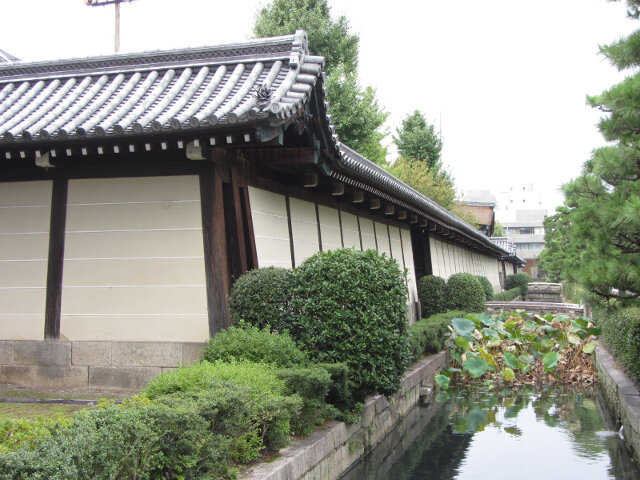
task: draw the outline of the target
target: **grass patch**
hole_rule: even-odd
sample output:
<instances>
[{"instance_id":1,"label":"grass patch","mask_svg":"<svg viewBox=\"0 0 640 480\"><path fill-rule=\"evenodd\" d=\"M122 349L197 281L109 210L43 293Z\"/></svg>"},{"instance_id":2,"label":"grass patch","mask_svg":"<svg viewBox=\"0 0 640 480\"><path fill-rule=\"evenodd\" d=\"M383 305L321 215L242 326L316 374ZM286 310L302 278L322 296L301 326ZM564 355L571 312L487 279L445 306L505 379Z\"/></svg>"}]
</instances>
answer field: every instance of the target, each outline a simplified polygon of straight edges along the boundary
<instances>
[{"instance_id":1,"label":"grass patch","mask_svg":"<svg viewBox=\"0 0 640 480\"><path fill-rule=\"evenodd\" d=\"M29 418L52 417L57 417L61 415L70 418L88 406L85 405L54 404L50 403L11 403L0 403L0 421L7 420L13 420Z\"/></svg>"}]
</instances>

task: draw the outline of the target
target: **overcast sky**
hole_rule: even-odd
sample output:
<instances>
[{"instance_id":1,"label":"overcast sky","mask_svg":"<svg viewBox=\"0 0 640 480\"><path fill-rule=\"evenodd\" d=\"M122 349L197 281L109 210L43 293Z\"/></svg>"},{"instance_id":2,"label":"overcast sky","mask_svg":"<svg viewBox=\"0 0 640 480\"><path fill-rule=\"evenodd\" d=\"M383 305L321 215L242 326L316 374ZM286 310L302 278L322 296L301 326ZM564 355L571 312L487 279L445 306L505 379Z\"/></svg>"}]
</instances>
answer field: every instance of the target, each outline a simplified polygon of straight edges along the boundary
<instances>
[{"instance_id":1,"label":"overcast sky","mask_svg":"<svg viewBox=\"0 0 640 480\"><path fill-rule=\"evenodd\" d=\"M375 86L381 104L391 115L387 126L391 134L405 116L418 109L441 130L444 142L443 161L453 175L460 190L487 189L498 191L531 183L538 190L548 192L551 208L562 200L557 188L577 175L592 149L604 143L596 127L600 114L586 105L586 94L597 94L624 78L598 52L598 45L606 44L632 32L640 23L626 18L624 2L611 3L604 0L397 0L381 2L370 0L329 0L333 16L346 15L354 32L360 35L360 74L363 85ZM113 50L114 7L87 7L82 0L1 0L0 48L26 61L111 54ZM121 51L130 52L239 42L252 38L252 26L259 7L269 2L257 0L138 0L121 6Z\"/></svg>"}]
</instances>

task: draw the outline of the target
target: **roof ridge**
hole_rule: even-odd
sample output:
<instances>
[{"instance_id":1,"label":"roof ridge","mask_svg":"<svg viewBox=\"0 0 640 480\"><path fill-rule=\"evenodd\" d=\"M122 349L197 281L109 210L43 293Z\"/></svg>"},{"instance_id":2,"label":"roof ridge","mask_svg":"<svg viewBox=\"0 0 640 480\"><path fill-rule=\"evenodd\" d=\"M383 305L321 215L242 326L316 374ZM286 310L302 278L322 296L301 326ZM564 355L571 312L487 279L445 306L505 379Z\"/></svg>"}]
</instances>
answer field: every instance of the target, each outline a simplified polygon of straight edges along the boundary
<instances>
[{"instance_id":1,"label":"roof ridge","mask_svg":"<svg viewBox=\"0 0 640 480\"><path fill-rule=\"evenodd\" d=\"M267 56L274 59L289 59L292 53L300 51L300 34L304 32L299 31L291 35L250 40L245 42L228 44L196 47L188 47L177 49L148 51L122 54L106 55L66 59L0 64L0 80L21 79L33 77L70 74L76 76L82 73L101 73L111 70L121 72L129 67L133 70L144 68L180 66L182 64L192 65L196 62L211 61L219 60L224 62L237 61L244 57L253 58L259 54L263 59Z\"/></svg>"}]
</instances>

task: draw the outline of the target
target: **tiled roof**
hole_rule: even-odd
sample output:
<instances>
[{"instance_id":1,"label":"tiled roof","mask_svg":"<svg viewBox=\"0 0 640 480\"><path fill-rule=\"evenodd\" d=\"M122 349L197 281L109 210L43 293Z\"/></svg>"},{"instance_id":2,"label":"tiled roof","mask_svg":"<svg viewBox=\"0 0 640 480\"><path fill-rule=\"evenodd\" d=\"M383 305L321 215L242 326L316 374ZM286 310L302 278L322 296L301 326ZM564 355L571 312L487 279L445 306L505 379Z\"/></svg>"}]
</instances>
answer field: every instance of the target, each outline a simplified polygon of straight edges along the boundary
<instances>
[{"instance_id":1,"label":"tiled roof","mask_svg":"<svg viewBox=\"0 0 640 480\"><path fill-rule=\"evenodd\" d=\"M306 32L298 31L295 35L255 40L241 44L90 58L30 63L23 62L0 64L0 154L10 160L17 151L20 158L26 158L29 151L35 152L36 162L40 154L72 142L111 141L115 143L129 139L157 137L172 133L195 137L233 128L287 125L304 106L306 114L313 112L319 121L313 123L322 140L315 148L322 148L330 161L323 164L323 172L334 179L366 191L439 224L487 248L499 256L507 253L474 228L340 142L331 120L322 73L323 57L309 55Z\"/></svg>"},{"instance_id":2,"label":"tiled roof","mask_svg":"<svg viewBox=\"0 0 640 480\"><path fill-rule=\"evenodd\" d=\"M0 144L18 142L35 143L78 138L105 137L115 138L174 130L193 130L260 120L281 122L295 113L308 98L321 70L324 58L308 55L305 32L294 35L219 47L152 52L141 55L122 55L51 62L0 64Z\"/></svg>"},{"instance_id":3,"label":"tiled roof","mask_svg":"<svg viewBox=\"0 0 640 480\"><path fill-rule=\"evenodd\" d=\"M20 61L18 58L1 49L0 50L0 64L7 63L12 63Z\"/></svg>"}]
</instances>

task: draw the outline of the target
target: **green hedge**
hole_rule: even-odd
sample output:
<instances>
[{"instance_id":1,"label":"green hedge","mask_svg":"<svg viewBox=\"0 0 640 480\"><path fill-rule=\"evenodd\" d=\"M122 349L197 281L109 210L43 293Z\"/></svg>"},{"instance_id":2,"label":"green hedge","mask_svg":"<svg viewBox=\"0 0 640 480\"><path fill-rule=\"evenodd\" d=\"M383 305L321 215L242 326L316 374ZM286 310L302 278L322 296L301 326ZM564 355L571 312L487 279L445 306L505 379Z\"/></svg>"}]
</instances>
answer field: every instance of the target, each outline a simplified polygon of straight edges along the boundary
<instances>
[{"instance_id":1,"label":"green hedge","mask_svg":"<svg viewBox=\"0 0 640 480\"><path fill-rule=\"evenodd\" d=\"M463 311L449 311L451 312L441 313L419 321L408 327L408 339L411 361L416 361L426 355L436 353L442 350L444 345L445 337L451 318L464 317L467 313Z\"/></svg>"},{"instance_id":2,"label":"green hedge","mask_svg":"<svg viewBox=\"0 0 640 480\"><path fill-rule=\"evenodd\" d=\"M418 294L421 306L422 315L425 319L432 315L446 311L445 296L444 292L446 283L444 279L438 276L432 275L426 275L428 276L421 277L418 282Z\"/></svg>"},{"instance_id":3,"label":"green hedge","mask_svg":"<svg viewBox=\"0 0 640 480\"><path fill-rule=\"evenodd\" d=\"M621 308L617 310L608 310L605 308L599 307L593 309L593 319L595 324L602 329L600 338L611 352L630 375L636 382L640 381L640 307Z\"/></svg>"},{"instance_id":4,"label":"green hedge","mask_svg":"<svg viewBox=\"0 0 640 480\"><path fill-rule=\"evenodd\" d=\"M479 280L483 288L483 289L485 296L485 301L489 301L493 300L494 296L493 286L488 278L484 276L478 275L474 276Z\"/></svg>"},{"instance_id":5,"label":"green hedge","mask_svg":"<svg viewBox=\"0 0 640 480\"><path fill-rule=\"evenodd\" d=\"M246 325L242 328L233 326L217 333L204 350L204 359L210 362L221 360L229 361L238 360L272 364L282 367L304 366L309 363L307 354L301 351L293 339L287 333L279 334L272 333L266 328L262 330L250 325Z\"/></svg>"},{"instance_id":6,"label":"green hedge","mask_svg":"<svg viewBox=\"0 0 640 480\"><path fill-rule=\"evenodd\" d=\"M520 287L514 287L514 288L501 292L494 294L494 301L511 301L515 299L521 295L521 291Z\"/></svg>"},{"instance_id":7,"label":"green hedge","mask_svg":"<svg viewBox=\"0 0 640 480\"><path fill-rule=\"evenodd\" d=\"M445 287L445 294L447 305L447 310L463 310L474 313L485 311L485 296L483 288L480 282L474 275L467 273L458 273L453 275L449 278Z\"/></svg>"},{"instance_id":8,"label":"green hedge","mask_svg":"<svg viewBox=\"0 0 640 480\"><path fill-rule=\"evenodd\" d=\"M274 331L283 332L285 324L289 324L289 305L294 284L294 278L292 270L283 268L267 267L249 271L237 279L234 284L229 299L229 309L232 319L236 323L243 321L262 329L266 327Z\"/></svg>"},{"instance_id":9,"label":"green hedge","mask_svg":"<svg viewBox=\"0 0 640 480\"><path fill-rule=\"evenodd\" d=\"M295 271L296 284L291 302L293 312L291 324L288 329L301 348L316 362L345 362L348 366L354 397L358 402L373 393L390 394L397 390L408 362L407 349L407 289L404 276L396 261L372 250L360 251L352 249L342 249L325 252L319 252L305 260Z\"/></svg>"},{"instance_id":10,"label":"green hedge","mask_svg":"<svg viewBox=\"0 0 640 480\"><path fill-rule=\"evenodd\" d=\"M528 283L530 283L532 279L531 279L530 275L525 272L515 273L517 274L508 275L505 282L507 290L509 290L516 287L520 288L520 295L525 299L528 289Z\"/></svg>"}]
</instances>

